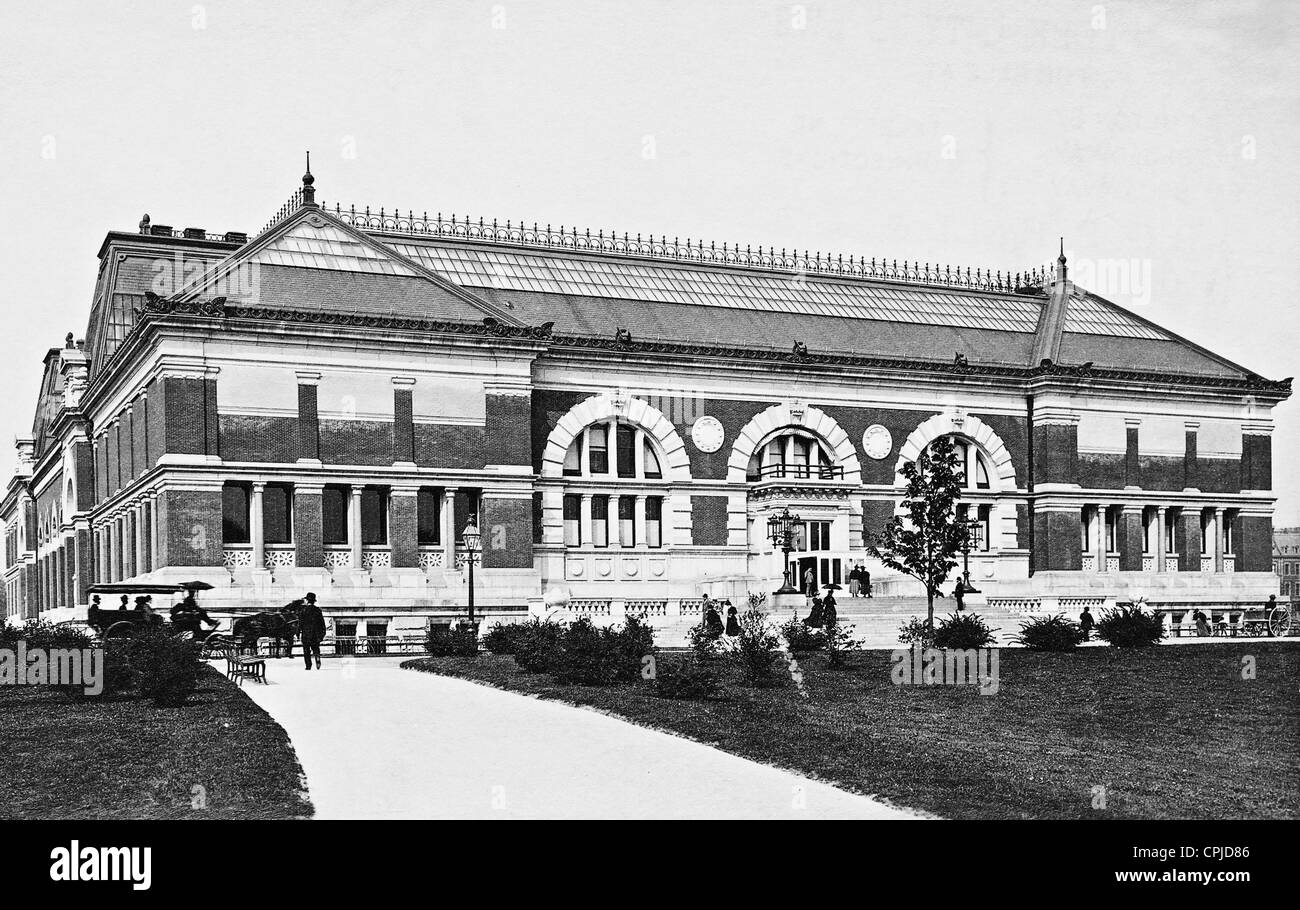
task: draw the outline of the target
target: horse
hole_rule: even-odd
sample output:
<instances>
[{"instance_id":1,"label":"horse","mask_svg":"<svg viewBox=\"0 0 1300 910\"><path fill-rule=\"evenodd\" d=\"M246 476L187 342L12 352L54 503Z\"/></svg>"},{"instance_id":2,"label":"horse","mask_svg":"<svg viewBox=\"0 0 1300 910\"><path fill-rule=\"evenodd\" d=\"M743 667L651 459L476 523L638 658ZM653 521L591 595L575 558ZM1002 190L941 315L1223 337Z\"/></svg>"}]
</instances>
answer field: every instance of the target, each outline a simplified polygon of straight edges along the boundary
<instances>
[{"instance_id":1,"label":"horse","mask_svg":"<svg viewBox=\"0 0 1300 910\"><path fill-rule=\"evenodd\" d=\"M232 635L240 644L241 649L254 649L258 639L264 637L273 639L272 656L278 658L282 656L292 657L293 640L298 631L300 604L296 601L274 611L263 611L237 619L232 625ZM287 655L280 654L282 644L287 648Z\"/></svg>"}]
</instances>

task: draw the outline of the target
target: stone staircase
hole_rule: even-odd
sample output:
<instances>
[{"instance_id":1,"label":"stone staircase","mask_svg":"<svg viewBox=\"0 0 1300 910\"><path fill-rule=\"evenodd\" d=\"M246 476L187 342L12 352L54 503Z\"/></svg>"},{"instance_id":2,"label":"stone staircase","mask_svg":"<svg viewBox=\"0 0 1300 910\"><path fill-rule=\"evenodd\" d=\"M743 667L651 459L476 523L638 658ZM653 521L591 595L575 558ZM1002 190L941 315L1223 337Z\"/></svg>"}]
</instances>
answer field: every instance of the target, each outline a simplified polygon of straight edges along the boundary
<instances>
[{"instance_id":1,"label":"stone staircase","mask_svg":"<svg viewBox=\"0 0 1300 910\"><path fill-rule=\"evenodd\" d=\"M841 625L853 626L853 637L863 640L866 648L890 648L903 647L898 641L898 628L911 617L925 618L926 602L924 597L902 596L882 596L870 598L848 598L837 598L837 614ZM1019 634L1021 625L1028 614L1001 608L991 609L982 604L968 604L967 611L980 615L995 632L999 646L1009 644L1011 638ZM688 631L700 621L698 616L672 617L665 624L656 626L656 640L662 647L680 647L686 645ZM954 611L956 607L950 598L939 598L935 605L936 622ZM771 612L770 617L774 624L779 625L787 621L791 614L786 612ZM798 614L801 618L807 616L807 608L800 608Z\"/></svg>"}]
</instances>

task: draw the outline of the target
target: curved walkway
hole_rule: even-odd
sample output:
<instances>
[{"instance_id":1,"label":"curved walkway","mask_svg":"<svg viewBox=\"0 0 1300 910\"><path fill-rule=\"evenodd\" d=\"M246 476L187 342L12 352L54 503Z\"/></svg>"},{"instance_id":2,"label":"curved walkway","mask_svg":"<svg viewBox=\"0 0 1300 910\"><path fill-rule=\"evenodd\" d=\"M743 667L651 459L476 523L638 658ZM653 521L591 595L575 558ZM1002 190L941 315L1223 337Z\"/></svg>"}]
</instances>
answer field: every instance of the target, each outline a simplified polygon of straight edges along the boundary
<instances>
[{"instance_id":1,"label":"curved walkway","mask_svg":"<svg viewBox=\"0 0 1300 910\"><path fill-rule=\"evenodd\" d=\"M914 818L910 812L592 711L512 693L456 679L399 669L400 658L330 659L320 671L305 671L297 659L268 660L268 685L247 682L242 689L286 729L303 767L317 819L410 818Z\"/></svg>"}]
</instances>

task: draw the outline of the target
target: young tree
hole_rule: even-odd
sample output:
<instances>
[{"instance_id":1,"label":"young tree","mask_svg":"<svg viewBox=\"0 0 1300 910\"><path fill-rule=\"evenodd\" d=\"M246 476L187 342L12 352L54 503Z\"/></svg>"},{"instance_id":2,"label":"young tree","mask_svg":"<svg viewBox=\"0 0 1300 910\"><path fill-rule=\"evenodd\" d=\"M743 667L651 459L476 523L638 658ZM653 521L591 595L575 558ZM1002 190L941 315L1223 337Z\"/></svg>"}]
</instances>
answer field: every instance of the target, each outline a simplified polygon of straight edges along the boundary
<instances>
[{"instance_id":1,"label":"young tree","mask_svg":"<svg viewBox=\"0 0 1300 910\"><path fill-rule=\"evenodd\" d=\"M888 567L916 578L926 587L928 611L927 626L933 630L934 599L942 584L958 563L957 554L961 552L967 531L965 525L957 519L956 508L963 485L954 446L948 437L941 437L924 450L914 462L905 463L900 471L907 484L902 504L908 518L895 515L870 545L870 553Z\"/></svg>"}]
</instances>

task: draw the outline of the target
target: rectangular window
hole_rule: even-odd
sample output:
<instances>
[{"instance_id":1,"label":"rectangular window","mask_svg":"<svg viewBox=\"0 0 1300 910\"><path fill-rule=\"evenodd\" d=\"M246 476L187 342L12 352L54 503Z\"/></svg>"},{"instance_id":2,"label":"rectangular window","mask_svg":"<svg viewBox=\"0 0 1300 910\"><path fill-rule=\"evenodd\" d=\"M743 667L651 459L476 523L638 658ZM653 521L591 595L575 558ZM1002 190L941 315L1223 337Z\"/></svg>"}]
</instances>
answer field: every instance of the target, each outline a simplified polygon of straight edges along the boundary
<instances>
[{"instance_id":1,"label":"rectangular window","mask_svg":"<svg viewBox=\"0 0 1300 910\"><path fill-rule=\"evenodd\" d=\"M325 485L322 495L322 539L324 544L348 544L348 507L350 492L348 486Z\"/></svg>"},{"instance_id":2,"label":"rectangular window","mask_svg":"<svg viewBox=\"0 0 1300 910\"><path fill-rule=\"evenodd\" d=\"M609 499L608 495L597 495L592 497L592 545L598 547L607 547L609 543L608 510Z\"/></svg>"},{"instance_id":3,"label":"rectangular window","mask_svg":"<svg viewBox=\"0 0 1300 910\"><path fill-rule=\"evenodd\" d=\"M240 483L226 483L222 489L223 529L223 543L228 544L250 544L250 529L249 508L251 493L251 485Z\"/></svg>"},{"instance_id":4,"label":"rectangular window","mask_svg":"<svg viewBox=\"0 0 1300 910\"><path fill-rule=\"evenodd\" d=\"M991 532L991 507L987 505L979 505L977 511L977 519L975 549L982 551L990 550Z\"/></svg>"},{"instance_id":5,"label":"rectangular window","mask_svg":"<svg viewBox=\"0 0 1300 910\"><path fill-rule=\"evenodd\" d=\"M1116 526L1116 513L1111 509L1107 508L1105 511L1105 521L1106 551L1112 553L1117 551Z\"/></svg>"},{"instance_id":6,"label":"rectangular window","mask_svg":"<svg viewBox=\"0 0 1300 910\"><path fill-rule=\"evenodd\" d=\"M1176 512L1173 510L1167 510L1165 518L1165 526L1164 530L1166 545L1166 553L1173 554L1177 552L1176 539Z\"/></svg>"},{"instance_id":7,"label":"rectangular window","mask_svg":"<svg viewBox=\"0 0 1300 910\"><path fill-rule=\"evenodd\" d=\"M388 491L387 487L367 486L362 490L361 507L362 545L382 545L388 543Z\"/></svg>"},{"instance_id":8,"label":"rectangular window","mask_svg":"<svg viewBox=\"0 0 1300 910\"><path fill-rule=\"evenodd\" d=\"M658 548L662 546L662 509L663 501L661 497L648 497L646 504L646 529L647 545L652 548Z\"/></svg>"},{"instance_id":9,"label":"rectangular window","mask_svg":"<svg viewBox=\"0 0 1300 910\"><path fill-rule=\"evenodd\" d=\"M617 475L622 478L631 478L636 476L635 453L636 432L633 427L620 424L617 428Z\"/></svg>"},{"instance_id":10,"label":"rectangular window","mask_svg":"<svg viewBox=\"0 0 1300 910\"><path fill-rule=\"evenodd\" d=\"M589 457L589 471L592 475L609 473L608 445L608 429L604 426L592 426L589 431L590 452Z\"/></svg>"},{"instance_id":11,"label":"rectangular window","mask_svg":"<svg viewBox=\"0 0 1300 910\"><path fill-rule=\"evenodd\" d=\"M1080 543L1081 551L1085 553L1089 552L1090 548L1090 511L1085 507L1081 512L1080 519Z\"/></svg>"},{"instance_id":12,"label":"rectangular window","mask_svg":"<svg viewBox=\"0 0 1300 910\"><path fill-rule=\"evenodd\" d=\"M417 535L418 545L425 546L441 545L441 490L422 486L417 493Z\"/></svg>"},{"instance_id":13,"label":"rectangular window","mask_svg":"<svg viewBox=\"0 0 1300 910\"><path fill-rule=\"evenodd\" d=\"M621 496L618 500L619 532L620 542L623 547L633 547L637 542L635 538L635 498L631 496Z\"/></svg>"},{"instance_id":14,"label":"rectangular window","mask_svg":"<svg viewBox=\"0 0 1300 910\"><path fill-rule=\"evenodd\" d=\"M1223 526L1224 554L1235 554L1234 545L1233 527L1235 522L1236 513L1225 513L1223 520Z\"/></svg>"},{"instance_id":15,"label":"rectangular window","mask_svg":"<svg viewBox=\"0 0 1300 910\"><path fill-rule=\"evenodd\" d=\"M543 542L544 530L544 515L542 494L538 492L533 494L532 513L533 541L536 545Z\"/></svg>"},{"instance_id":16,"label":"rectangular window","mask_svg":"<svg viewBox=\"0 0 1300 910\"><path fill-rule=\"evenodd\" d=\"M831 549L831 523L827 521L808 521L808 529L809 551L823 551Z\"/></svg>"},{"instance_id":17,"label":"rectangular window","mask_svg":"<svg viewBox=\"0 0 1300 910\"><path fill-rule=\"evenodd\" d=\"M263 520L264 540L265 544L288 544L292 542L292 511L293 495L291 486L282 484L268 484L263 491Z\"/></svg>"},{"instance_id":18,"label":"rectangular window","mask_svg":"<svg viewBox=\"0 0 1300 910\"><path fill-rule=\"evenodd\" d=\"M582 545L581 530L581 497L577 495L564 495L563 502L564 542L567 547L576 547Z\"/></svg>"}]
</instances>

